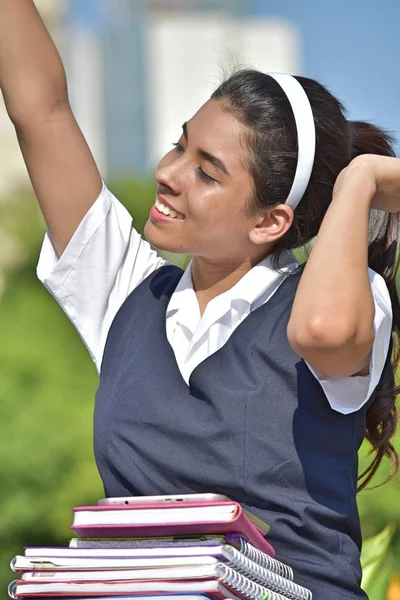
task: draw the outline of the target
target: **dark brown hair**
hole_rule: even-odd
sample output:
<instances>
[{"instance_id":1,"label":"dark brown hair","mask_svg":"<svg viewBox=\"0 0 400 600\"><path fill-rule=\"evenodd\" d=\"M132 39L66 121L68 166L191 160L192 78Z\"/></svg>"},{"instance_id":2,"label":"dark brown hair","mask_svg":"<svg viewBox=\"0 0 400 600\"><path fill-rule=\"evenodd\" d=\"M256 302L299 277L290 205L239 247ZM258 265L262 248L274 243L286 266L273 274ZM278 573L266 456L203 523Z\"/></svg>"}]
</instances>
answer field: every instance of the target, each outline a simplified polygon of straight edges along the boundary
<instances>
[{"instance_id":1,"label":"dark brown hair","mask_svg":"<svg viewBox=\"0 0 400 600\"><path fill-rule=\"evenodd\" d=\"M291 188L297 163L297 133L293 114L289 101L278 83L267 74L251 69L242 69L233 74L216 89L211 98L222 101L225 108L247 127L248 134L246 144L249 155L249 168L253 179L254 193L252 209L284 203ZM369 123L347 120L343 105L323 86L310 78L296 77L308 96L313 112L316 129L316 155L310 182L302 199L294 213L294 221L292 227L278 242L275 248L279 257L279 251L298 248L307 245L317 234L332 197L333 186L339 173L355 157L362 154L377 154L395 157L392 138L387 132ZM397 247L400 220L398 214L371 211L369 243L369 266L384 278L390 294L393 312L391 364L385 370L366 415L366 437L371 444L375 455L369 467L361 474L359 491L367 485L375 473L384 456L388 456L393 465L392 476L399 470L399 456L390 441L398 424L396 397L400 389L395 386L394 373L399 363L400 304L396 289L395 279L398 258Z\"/></svg>"}]
</instances>

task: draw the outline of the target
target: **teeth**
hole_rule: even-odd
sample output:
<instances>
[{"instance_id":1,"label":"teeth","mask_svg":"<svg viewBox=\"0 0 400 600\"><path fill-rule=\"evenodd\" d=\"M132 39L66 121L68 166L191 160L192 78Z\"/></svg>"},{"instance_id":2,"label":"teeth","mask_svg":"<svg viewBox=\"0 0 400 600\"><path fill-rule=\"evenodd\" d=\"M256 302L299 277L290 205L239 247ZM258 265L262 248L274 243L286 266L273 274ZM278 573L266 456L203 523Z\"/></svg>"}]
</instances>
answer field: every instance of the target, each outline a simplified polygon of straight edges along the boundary
<instances>
[{"instance_id":1,"label":"teeth","mask_svg":"<svg viewBox=\"0 0 400 600\"><path fill-rule=\"evenodd\" d=\"M171 218L178 218L178 214L180 218L184 218L178 212L172 209L165 205L156 198L155 202L155 206L159 212Z\"/></svg>"}]
</instances>

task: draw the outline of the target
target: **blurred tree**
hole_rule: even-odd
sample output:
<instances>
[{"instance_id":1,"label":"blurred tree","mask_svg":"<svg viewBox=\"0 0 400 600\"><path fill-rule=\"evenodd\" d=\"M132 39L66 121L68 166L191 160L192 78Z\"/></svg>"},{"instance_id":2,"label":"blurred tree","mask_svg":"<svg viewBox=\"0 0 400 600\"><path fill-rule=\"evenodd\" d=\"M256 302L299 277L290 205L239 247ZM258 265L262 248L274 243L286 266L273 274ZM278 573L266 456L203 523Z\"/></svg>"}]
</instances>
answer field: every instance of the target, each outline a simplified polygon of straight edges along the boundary
<instances>
[{"instance_id":1,"label":"blurred tree","mask_svg":"<svg viewBox=\"0 0 400 600\"><path fill-rule=\"evenodd\" d=\"M400 600L400 572L399 570L391 576L387 592L386 600Z\"/></svg>"},{"instance_id":2,"label":"blurred tree","mask_svg":"<svg viewBox=\"0 0 400 600\"><path fill-rule=\"evenodd\" d=\"M362 585L371 600L384 600L389 586L390 580L394 567L394 560L392 544L395 527L392 523L386 526L384 530L375 536L366 540L363 545L362 557L363 573Z\"/></svg>"}]
</instances>

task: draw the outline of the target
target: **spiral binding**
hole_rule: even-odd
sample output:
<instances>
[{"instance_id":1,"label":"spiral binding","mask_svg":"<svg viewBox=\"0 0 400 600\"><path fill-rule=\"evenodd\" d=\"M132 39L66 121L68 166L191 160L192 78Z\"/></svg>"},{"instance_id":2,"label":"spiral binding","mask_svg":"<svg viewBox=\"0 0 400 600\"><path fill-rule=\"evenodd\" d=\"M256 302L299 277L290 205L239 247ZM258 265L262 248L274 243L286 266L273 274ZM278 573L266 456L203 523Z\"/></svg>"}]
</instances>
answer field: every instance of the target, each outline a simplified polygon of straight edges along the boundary
<instances>
[{"instance_id":1,"label":"spiral binding","mask_svg":"<svg viewBox=\"0 0 400 600\"><path fill-rule=\"evenodd\" d=\"M312 595L309 590L277 574L252 561L247 557L243 556L239 551L232 547L228 546L223 547L229 561L227 565L235 569L244 576L249 577L262 586L267 585L272 591L285 594L290 600L312 600Z\"/></svg>"},{"instance_id":2,"label":"spiral binding","mask_svg":"<svg viewBox=\"0 0 400 600\"><path fill-rule=\"evenodd\" d=\"M287 600L285 597L278 593L272 591L245 577L225 564L219 563L217 566L217 574L221 582L225 584L234 591L239 593L242 596L248 600Z\"/></svg>"},{"instance_id":3,"label":"spiral binding","mask_svg":"<svg viewBox=\"0 0 400 600\"><path fill-rule=\"evenodd\" d=\"M17 580L12 580L8 587L8 593L9 597L14 599L17 597L15 596Z\"/></svg>"},{"instance_id":4,"label":"spiral binding","mask_svg":"<svg viewBox=\"0 0 400 600\"><path fill-rule=\"evenodd\" d=\"M240 537L240 552L252 561L277 574L289 580L293 580L293 570L288 566L262 552L250 544L244 539Z\"/></svg>"}]
</instances>

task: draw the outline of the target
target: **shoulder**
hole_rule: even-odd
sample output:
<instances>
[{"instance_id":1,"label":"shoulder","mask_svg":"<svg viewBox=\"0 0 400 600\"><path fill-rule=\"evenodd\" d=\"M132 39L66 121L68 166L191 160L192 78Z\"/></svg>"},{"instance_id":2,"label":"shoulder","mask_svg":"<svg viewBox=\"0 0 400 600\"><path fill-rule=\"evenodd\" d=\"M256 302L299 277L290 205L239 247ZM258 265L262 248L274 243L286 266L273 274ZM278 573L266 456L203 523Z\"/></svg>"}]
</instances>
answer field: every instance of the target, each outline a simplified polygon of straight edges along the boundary
<instances>
[{"instance_id":1,"label":"shoulder","mask_svg":"<svg viewBox=\"0 0 400 600\"><path fill-rule=\"evenodd\" d=\"M165 320L167 305L183 273L182 269L176 266L168 264L159 268L143 280L129 295L122 304L111 323L105 345L105 350L101 370L102 374L106 365L115 364L116 348L126 347L130 348L134 339L138 341L143 336L149 335L148 327L161 327Z\"/></svg>"},{"instance_id":2,"label":"shoulder","mask_svg":"<svg viewBox=\"0 0 400 600\"><path fill-rule=\"evenodd\" d=\"M120 309L120 313L126 310L130 310L133 305L137 305L142 303L147 304L153 300L161 300L164 298L166 302L170 299L184 272L182 269L174 265L168 263L161 266L149 274L129 295Z\"/></svg>"},{"instance_id":3,"label":"shoulder","mask_svg":"<svg viewBox=\"0 0 400 600\"><path fill-rule=\"evenodd\" d=\"M147 284L152 294L157 298L159 298L163 295L170 297L175 289L184 272L181 268L171 264L167 264L150 275Z\"/></svg>"},{"instance_id":4,"label":"shoulder","mask_svg":"<svg viewBox=\"0 0 400 600\"><path fill-rule=\"evenodd\" d=\"M275 298L280 304L284 299L288 303L292 304L297 291L298 286L305 268L305 264L301 264L296 269L289 273L285 276L283 281L269 302Z\"/></svg>"}]
</instances>

